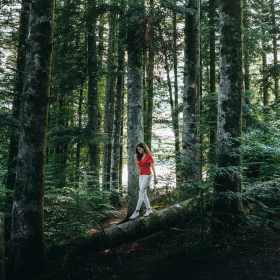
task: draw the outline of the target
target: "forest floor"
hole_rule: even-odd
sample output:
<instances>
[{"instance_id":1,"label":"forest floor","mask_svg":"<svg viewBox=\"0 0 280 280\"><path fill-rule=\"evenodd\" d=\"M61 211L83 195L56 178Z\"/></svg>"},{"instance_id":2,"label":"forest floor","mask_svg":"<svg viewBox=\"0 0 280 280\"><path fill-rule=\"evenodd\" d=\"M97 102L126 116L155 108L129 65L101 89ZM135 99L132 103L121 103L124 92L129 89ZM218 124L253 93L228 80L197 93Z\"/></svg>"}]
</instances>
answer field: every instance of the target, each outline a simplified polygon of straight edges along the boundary
<instances>
[{"instance_id":1,"label":"forest floor","mask_svg":"<svg viewBox=\"0 0 280 280\"><path fill-rule=\"evenodd\" d=\"M205 233L204 240L200 242L200 220L195 218L190 223L179 225L175 228L167 228L162 231L136 241L127 243L114 248L97 253L89 253L82 255L69 256L63 269L57 274L49 278L39 278L43 279L62 280L121 279L133 280L160 279L219 280L241 280L245 279L280 280L280 225L269 223L252 224L238 228L235 232L218 236L214 239ZM104 223L104 227L110 227L123 219L126 213L124 208L117 217L112 217Z\"/></svg>"}]
</instances>

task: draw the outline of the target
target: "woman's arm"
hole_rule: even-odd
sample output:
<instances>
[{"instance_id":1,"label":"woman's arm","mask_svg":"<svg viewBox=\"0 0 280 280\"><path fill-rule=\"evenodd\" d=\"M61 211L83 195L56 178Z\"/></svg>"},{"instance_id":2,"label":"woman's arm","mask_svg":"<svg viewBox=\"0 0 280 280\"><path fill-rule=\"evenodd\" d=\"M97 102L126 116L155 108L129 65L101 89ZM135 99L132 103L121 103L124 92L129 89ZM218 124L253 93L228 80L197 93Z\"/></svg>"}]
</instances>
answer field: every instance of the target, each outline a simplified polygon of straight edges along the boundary
<instances>
[{"instance_id":1,"label":"woman's arm","mask_svg":"<svg viewBox=\"0 0 280 280\"><path fill-rule=\"evenodd\" d=\"M134 159L138 169L140 169L140 167L138 163L137 154L135 154Z\"/></svg>"},{"instance_id":2,"label":"woman's arm","mask_svg":"<svg viewBox=\"0 0 280 280\"><path fill-rule=\"evenodd\" d=\"M155 169L154 162L151 162L150 165L152 169L154 177L154 184L157 184L158 182Z\"/></svg>"}]
</instances>

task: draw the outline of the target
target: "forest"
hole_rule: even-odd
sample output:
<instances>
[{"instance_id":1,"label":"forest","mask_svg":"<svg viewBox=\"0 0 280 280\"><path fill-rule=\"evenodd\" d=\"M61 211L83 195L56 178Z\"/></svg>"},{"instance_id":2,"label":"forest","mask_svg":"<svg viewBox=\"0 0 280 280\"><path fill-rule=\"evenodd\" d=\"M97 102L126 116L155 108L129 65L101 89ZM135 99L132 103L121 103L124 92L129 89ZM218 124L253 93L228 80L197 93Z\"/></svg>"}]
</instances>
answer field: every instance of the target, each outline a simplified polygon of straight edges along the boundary
<instances>
[{"instance_id":1,"label":"forest","mask_svg":"<svg viewBox=\"0 0 280 280\"><path fill-rule=\"evenodd\" d=\"M0 280L79 279L280 279L279 253L280 241L280 147L279 50L280 0L1 0L0 8ZM145 204L140 211L140 218L129 220L136 207L139 194L139 171L135 162L136 144L146 142L154 159L158 182L152 180L147 191L154 214L144 218Z\"/></svg>"}]
</instances>

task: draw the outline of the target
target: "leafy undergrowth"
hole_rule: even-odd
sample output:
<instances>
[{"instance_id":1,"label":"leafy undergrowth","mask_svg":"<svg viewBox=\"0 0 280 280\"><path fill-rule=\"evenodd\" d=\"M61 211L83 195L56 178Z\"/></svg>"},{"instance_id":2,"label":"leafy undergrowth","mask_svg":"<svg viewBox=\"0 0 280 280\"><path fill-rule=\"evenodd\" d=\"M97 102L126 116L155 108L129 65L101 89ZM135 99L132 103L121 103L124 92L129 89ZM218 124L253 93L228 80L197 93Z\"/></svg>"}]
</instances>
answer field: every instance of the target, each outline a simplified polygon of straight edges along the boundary
<instances>
[{"instance_id":1,"label":"leafy undergrowth","mask_svg":"<svg viewBox=\"0 0 280 280\"><path fill-rule=\"evenodd\" d=\"M69 280L112 279L186 279L194 280L211 279L230 279L234 280L245 279L280 279L280 265L279 261L280 251L280 228L278 224L269 223L251 224L240 227L231 233L223 234L214 237L209 233L204 236L204 241L200 241L200 220L195 218L190 223L169 228L145 238L140 239L134 242L130 242L114 248L97 253L89 253L84 255L66 256L64 262L55 262L45 275L35 279Z\"/></svg>"}]
</instances>

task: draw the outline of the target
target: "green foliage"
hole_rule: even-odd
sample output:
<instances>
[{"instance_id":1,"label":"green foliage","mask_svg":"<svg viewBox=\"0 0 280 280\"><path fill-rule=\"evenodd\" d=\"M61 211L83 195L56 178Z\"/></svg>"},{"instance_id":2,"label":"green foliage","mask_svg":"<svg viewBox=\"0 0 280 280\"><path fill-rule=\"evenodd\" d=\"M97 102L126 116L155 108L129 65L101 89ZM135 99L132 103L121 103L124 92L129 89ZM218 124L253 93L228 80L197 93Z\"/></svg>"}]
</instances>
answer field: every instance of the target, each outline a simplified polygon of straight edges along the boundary
<instances>
[{"instance_id":1,"label":"green foliage","mask_svg":"<svg viewBox=\"0 0 280 280\"><path fill-rule=\"evenodd\" d=\"M98 189L92 189L89 185L87 176L80 170L65 170L64 176L68 182L62 187L57 187L57 178L55 177L56 171L52 166L49 166L46 176L45 203L44 209L45 211L45 231L46 239L48 243L52 242L56 243L65 241L76 236L84 235L87 230L98 227L103 219L110 213L112 209L109 202L110 193L105 191L101 191ZM74 177L70 183L71 178L66 177L74 171Z\"/></svg>"},{"instance_id":2,"label":"green foliage","mask_svg":"<svg viewBox=\"0 0 280 280\"><path fill-rule=\"evenodd\" d=\"M279 124L276 122L266 122L265 129L258 129L260 128L251 129L244 133L242 150L243 154L244 178L245 182L249 183L259 181L266 181L275 179L279 177L280 173L280 150L279 146L280 142L279 137Z\"/></svg>"}]
</instances>

